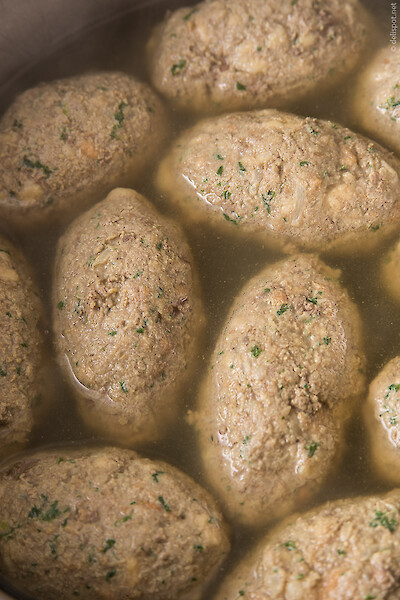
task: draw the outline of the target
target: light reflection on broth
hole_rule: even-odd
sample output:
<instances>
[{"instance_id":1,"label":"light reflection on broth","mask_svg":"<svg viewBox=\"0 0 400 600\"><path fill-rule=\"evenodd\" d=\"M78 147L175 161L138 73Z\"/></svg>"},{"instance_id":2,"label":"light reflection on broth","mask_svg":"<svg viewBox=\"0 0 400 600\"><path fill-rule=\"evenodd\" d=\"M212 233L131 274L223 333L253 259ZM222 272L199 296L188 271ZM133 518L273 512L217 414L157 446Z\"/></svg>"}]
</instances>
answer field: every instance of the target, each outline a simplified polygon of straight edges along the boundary
<instances>
[{"instance_id":1,"label":"light reflection on broth","mask_svg":"<svg viewBox=\"0 0 400 600\"><path fill-rule=\"evenodd\" d=\"M193 408L199 383L208 365L208 359L226 315L235 296L247 280L267 264L283 256L248 237L235 237L234 231L221 234L201 224L189 226L182 222L194 254L200 278L207 317L207 334L196 358L197 372L182 393L185 409ZM74 74L95 68L124 70L148 81L143 51L153 19L160 20L168 3L164 2L161 7L151 7L93 32L35 68L21 81L17 83L13 91L17 92L40 81ZM33 231L26 225L26 231L15 236L33 265L45 305L43 327L47 344L46 358L49 393L53 398L53 405L34 431L31 447L64 442L98 441L78 418L67 383L59 371L51 344L50 278L56 241L64 225ZM359 308L363 320L368 364L368 382L387 361L400 352L400 307L382 291L379 279L379 261L393 240L389 240L373 256L346 260L322 257L329 265L342 270L342 282ZM315 505L327 499L388 490L388 486L373 474L368 461L368 447L360 414L353 422L347 437L347 447L341 468L309 505ZM196 451L196 442L182 412L178 420L169 432L165 441L139 448L142 453L165 459L192 475L204 484ZM350 76L347 84L326 94L304 100L292 109L295 113L331 119L358 131L355 119L348 108L354 76ZM370 54L379 46L389 42L390 20L390 3L385 0L364 0L364 4L372 10L382 30L369 45ZM153 185L154 163L135 188L155 203L161 211L181 220L181 216L169 209L166 199L157 194ZM225 566L225 572L252 544L256 536L233 524L233 551ZM171 110L171 120L175 134L193 123L192 119ZM175 1L173 7L187 5L191 2ZM11 100L11 96L2 100L4 109ZM212 595L210 589L203 596L204 600ZM266 533L264 528L257 536ZM4 224L2 228L9 234Z\"/></svg>"}]
</instances>

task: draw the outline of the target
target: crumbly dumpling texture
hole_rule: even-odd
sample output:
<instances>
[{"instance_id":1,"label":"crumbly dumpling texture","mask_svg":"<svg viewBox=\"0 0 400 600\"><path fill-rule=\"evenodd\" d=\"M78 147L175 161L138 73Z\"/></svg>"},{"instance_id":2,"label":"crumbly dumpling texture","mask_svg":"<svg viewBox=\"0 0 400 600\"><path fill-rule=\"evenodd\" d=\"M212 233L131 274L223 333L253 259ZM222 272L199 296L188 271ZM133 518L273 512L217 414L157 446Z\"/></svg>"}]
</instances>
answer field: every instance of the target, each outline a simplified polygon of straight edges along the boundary
<instances>
[{"instance_id":1,"label":"crumbly dumpling texture","mask_svg":"<svg viewBox=\"0 0 400 600\"><path fill-rule=\"evenodd\" d=\"M191 600L197 598L202 586L218 568L229 549L229 541L222 517L213 499L194 480L168 464L143 458L132 451L115 448L82 449L59 448L19 457L1 469L0 476L1 534L0 539L0 574L23 593L44 600L79 597L89 600Z\"/></svg>"},{"instance_id":2,"label":"crumbly dumpling texture","mask_svg":"<svg viewBox=\"0 0 400 600\"><path fill-rule=\"evenodd\" d=\"M400 414L399 410L400 394L400 357L398 356L388 362L378 374L370 385L368 399L364 410L369 436L370 449L375 467L379 474L394 484L400 484Z\"/></svg>"},{"instance_id":3,"label":"crumbly dumpling texture","mask_svg":"<svg viewBox=\"0 0 400 600\"><path fill-rule=\"evenodd\" d=\"M277 530L264 539L250 558L244 559L226 579L213 600L237 600L242 597L252 600L334 600L398 599L400 591L400 490L396 489L386 495L342 500L327 504L301 517L291 517Z\"/></svg>"},{"instance_id":4,"label":"crumbly dumpling texture","mask_svg":"<svg viewBox=\"0 0 400 600\"><path fill-rule=\"evenodd\" d=\"M376 137L400 155L400 48L396 46L386 46L380 50L360 75L354 99L353 109L356 118L362 128L375 138Z\"/></svg>"},{"instance_id":5,"label":"crumbly dumpling texture","mask_svg":"<svg viewBox=\"0 0 400 600\"><path fill-rule=\"evenodd\" d=\"M25 259L13 244L1 236L0 241L0 384L0 455L16 449L28 441L34 422L35 407L39 404L40 397L41 337L39 333L38 324L41 314L41 305Z\"/></svg>"},{"instance_id":6,"label":"crumbly dumpling texture","mask_svg":"<svg viewBox=\"0 0 400 600\"><path fill-rule=\"evenodd\" d=\"M149 43L150 69L153 86L179 107L193 111L208 112L267 106L281 106L296 101L310 91L336 82L355 65L363 50L366 39L366 15L361 5L355 0L326 0L322 3L312 0L209 0L191 7L181 8L167 15L163 23L156 28Z\"/></svg>"},{"instance_id":7,"label":"crumbly dumpling texture","mask_svg":"<svg viewBox=\"0 0 400 600\"><path fill-rule=\"evenodd\" d=\"M278 240L308 249L351 251L364 251L400 225L400 162L376 143L332 122L289 114L271 109L243 113L235 113L203 120L182 134L176 141L160 165L158 176L158 187L182 208L189 219L208 219L231 229L256 234L264 240Z\"/></svg>"},{"instance_id":8,"label":"crumbly dumpling texture","mask_svg":"<svg viewBox=\"0 0 400 600\"><path fill-rule=\"evenodd\" d=\"M201 389L197 413L192 417L198 433L204 470L226 513L239 522L254 525L265 523L286 514L296 506L308 500L338 463L344 444L344 424L358 405L357 401L364 388L364 355L362 349L359 315L355 306L337 280L338 274L314 256L300 255L268 267L250 281L236 299L213 351L210 369Z\"/></svg>"},{"instance_id":9,"label":"crumbly dumpling texture","mask_svg":"<svg viewBox=\"0 0 400 600\"><path fill-rule=\"evenodd\" d=\"M0 121L0 212L8 218L22 219L25 225L27 215L37 219L57 212L80 209L94 199L99 199L114 187L133 181L157 151L165 136L164 111L160 101L148 86L123 73L102 72L73 77L41 84L22 93L13 103Z\"/></svg>"},{"instance_id":10,"label":"crumbly dumpling texture","mask_svg":"<svg viewBox=\"0 0 400 600\"><path fill-rule=\"evenodd\" d=\"M203 320L202 306L197 292L192 254L179 227L158 213L144 197L132 190L116 189L104 200L76 219L59 241L54 272L53 305L55 340L59 355L72 376L87 421L118 441L125 431L129 441L144 441L159 436L158 424L163 429L174 414L179 388L187 375Z\"/></svg>"}]
</instances>

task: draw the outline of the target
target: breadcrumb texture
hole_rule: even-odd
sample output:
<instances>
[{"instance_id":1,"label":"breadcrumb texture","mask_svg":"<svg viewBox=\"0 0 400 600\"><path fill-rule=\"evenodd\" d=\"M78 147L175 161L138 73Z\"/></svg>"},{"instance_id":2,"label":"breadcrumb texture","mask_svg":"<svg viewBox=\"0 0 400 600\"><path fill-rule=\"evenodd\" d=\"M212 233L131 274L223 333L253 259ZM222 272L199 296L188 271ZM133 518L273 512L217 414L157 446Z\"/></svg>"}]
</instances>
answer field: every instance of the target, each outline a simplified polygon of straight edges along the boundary
<instances>
[{"instance_id":1,"label":"breadcrumb texture","mask_svg":"<svg viewBox=\"0 0 400 600\"><path fill-rule=\"evenodd\" d=\"M355 66L364 48L369 27L364 9L356 0L235 0L209 0L190 7L182 8L167 14L165 20L155 30L149 44L151 78L155 88L173 103L183 109L206 113L249 108L286 105L311 91L335 84Z\"/></svg>"},{"instance_id":2,"label":"breadcrumb texture","mask_svg":"<svg viewBox=\"0 0 400 600\"><path fill-rule=\"evenodd\" d=\"M160 100L148 86L123 73L101 72L78 76L41 84L24 92L13 102L0 121L0 212L4 218L25 226L32 221L41 223L48 218L73 213L100 199L114 187L134 181L156 153L166 136L165 114Z\"/></svg>"},{"instance_id":3,"label":"breadcrumb texture","mask_svg":"<svg viewBox=\"0 0 400 600\"><path fill-rule=\"evenodd\" d=\"M39 451L17 458L2 468L0 475L0 502L2 509L0 548L0 568L2 575L21 592L45 600L79 597L89 600L193 600L198 598L204 584L220 565L230 547L225 524L214 500L191 478L166 463L142 458L133 451L114 448L73 449L60 447L55 450Z\"/></svg>"},{"instance_id":4,"label":"breadcrumb texture","mask_svg":"<svg viewBox=\"0 0 400 600\"><path fill-rule=\"evenodd\" d=\"M344 426L355 410L364 388L364 357L358 311L337 279L339 273L324 265L316 256L299 255L268 267L250 281L236 299L213 351L210 369L201 389L197 413L192 417L198 432L204 470L224 509L231 518L250 525L266 523L289 513L295 507L307 502L337 465L344 447Z\"/></svg>"},{"instance_id":5,"label":"breadcrumb texture","mask_svg":"<svg viewBox=\"0 0 400 600\"><path fill-rule=\"evenodd\" d=\"M342 500L331 502L298 518L292 516L280 527L265 538L249 558L243 560L232 573L229 574L213 600L237 600L242 597L251 600L348 600L361 599L394 600L399 597L400 583L400 490L396 489L385 495Z\"/></svg>"},{"instance_id":6,"label":"breadcrumb texture","mask_svg":"<svg viewBox=\"0 0 400 600\"><path fill-rule=\"evenodd\" d=\"M113 439L138 442L158 437L175 414L180 386L189 374L203 322L203 310L198 291L192 255L179 227L158 213L144 197L132 190L118 188L110 193L107 198L76 219L59 241L54 271L53 310L55 341L60 359L76 390L85 421Z\"/></svg>"},{"instance_id":7,"label":"breadcrumb texture","mask_svg":"<svg viewBox=\"0 0 400 600\"><path fill-rule=\"evenodd\" d=\"M189 221L205 220L235 232L243 232L259 237L263 242L268 241L309 250L319 250L347 253L368 251L400 226L400 162L389 152L373 141L335 123L319 119L303 117L270 109L230 114L203 120L182 134L174 143L160 166L157 179L159 187L168 197L169 201L178 203Z\"/></svg>"}]
</instances>

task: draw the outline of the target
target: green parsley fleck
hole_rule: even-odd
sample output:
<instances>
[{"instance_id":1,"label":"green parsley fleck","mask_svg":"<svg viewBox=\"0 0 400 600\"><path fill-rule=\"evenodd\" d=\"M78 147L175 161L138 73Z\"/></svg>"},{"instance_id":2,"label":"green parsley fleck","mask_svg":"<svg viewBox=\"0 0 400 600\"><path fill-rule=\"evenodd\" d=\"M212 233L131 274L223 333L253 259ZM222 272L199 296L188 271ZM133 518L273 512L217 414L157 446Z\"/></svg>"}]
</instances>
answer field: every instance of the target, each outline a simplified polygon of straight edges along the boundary
<instances>
[{"instance_id":1,"label":"green parsley fleck","mask_svg":"<svg viewBox=\"0 0 400 600\"><path fill-rule=\"evenodd\" d=\"M119 381L119 384L121 388L124 393L128 393L128 390L124 381Z\"/></svg>"},{"instance_id":2,"label":"green parsley fleck","mask_svg":"<svg viewBox=\"0 0 400 600\"><path fill-rule=\"evenodd\" d=\"M323 340L324 343L327 347L331 341L331 337L324 337Z\"/></svg>"},{"instance_id":3,"label":"green parsley fleck","mask_svg":"<svg viewBox=\"0 0 400 600\"><path fill-rule=\"evenodd\" d=\"M232 224L238 225L242 217L241 217L238 215L236 219L232 218L227 214L226 213L222 213L224 218L228 221L234 223Z\"/></svg>"},{"instance_id":4,"label":"green parsley fleck","mask_svg":"<svg viewBox=\"0 0 400 600\"><path fill-rule=\"evenodd\" d=\"M267 195L261 194L262 198L263 201L267 209L268 214L272 213L271 212L270 202L272 201L275 195L275 191L271 190L268 190Z\"/></svg>"},{"instance_id":5,"label":"green parsley fleck","mask_svg":"<svg viewBox=\"0 0 400 600\"><path fill-rule=\"evenodd\" d=\"M46 178L50 176L53 171L47 166L42 164L39 160L32 161L28 156L24 155L23 160L23 165L29 168L34 168L43 170L44 173Z\"/></svg>"},{"instance_id":6,"label":"green parsley fleck","mask_svg":"<svg viewBox=\"0 0 400 600\"><path fill-rule=\"evenodd\" d=\"M223 171L223 166L221 165L216 172L218 176L219 175L222 175Z\"/></svg>"},{"instance_id":7,"label":"green parsley fleck","mask_svg":"<svg viewBox=\"0 0 400 600\"><path fill-rule=\"evenodd\" d=\"M104 553L105 553L109 550L115 545L116 541L113 539L107 539L105 543L105 545L102 551Z\"/></svg>"},{"instance_id":8,"label":"green parsley fleck","mask_svg":"<svg viewBox=\"0 0 400 600\"><path fill-rule=\"evenodd\" d=\"M158 476L164 474L164 472L162 471L156 471L154 474L153 472L151 476L155 482L158 483L159 481Z\"/></svg>"},{"instance_id":9,"label":"green parsley fleck","mask_svg":"<svg viewBox=\"0 0 400 600\"><path fill-rule=\"evenodd\" d=\"M293 540L289 540L282 545L290 551L296 549L296 545L294 541Z\"/></svg>"},{"instance_id":10,"label":"green parsley fleck","mask_svg":"<svg viewBox=\"0 0 400 600\"><path fill-rule=\"evenodd\" d=\"M166 511L167 512L171 512L171 509L169 505L168 505L163 497L164 496L158 496L158 500Z\"/></svg>"},{"instance_id":11,"label":"green parsley fleck","mask_svg":"<svg viewBox=\"0 0 400 600\"><path fill-rule=\"evenodd\" d=\"M199 9L195 8L193 9L183 17L183 20L187 21L188 20L189 20L194 13Z\"/></svg>"},{"instance_id":12,"label":"green parsley fleck","mask_svg":"<svg viewBox=\"0 0 400 600\"><path fill-rule=\"evenodd\" d=\"M261 354L262 350L258 345L254 345L251 349L250 351L252 355L256 358Z\"/></svg>"},{"instance_id":13,"label":"green parsley fleck","mask_svg":"<svg viewBox=\"0 0 400 600\"><path fill-rule=\"evenodd\" d=\"M118 139L117 135L116 134L118 129L122 128L122 124L125 118L124 111L123 113L124 110L128 105L129 104L123 101L119 104L118 109L118 111L114 114L114 118L117 122L113 127L110 136L114 139Z\"/></svg>"},{"instance_id":14,"label":"green parsley fleck","mask_svg":"<svg viewBox=\"0 0 400 600\"><path fill-rule=\"evenodd\" d=\"M123 516L121 520L122 522L123 523L124 523L132 519L132 514L128 514L124 516Z\"/></svg>"},{"instance_id":15,"label":"green parsley fleck","mask_svg":"<svg viewBox=\"0 0 400 600\"><path fill-rule=\"evenodd\" d=\"M375 516L373 520L368 524L375 529L379 525L381 525L387 529L392 533L395 531L398 525L398 521L393 518L388 518L387 514L381 511L375 510Z\"/></svg>"},{"instance_id":16,"label":"green parsley fleck","mask_svg":"<svg viewBox=\"0 0 400 600\"><path fill-rule=\"evenodd\" d=\"M244 91L248 88L246 86L239 82L236 82L236 89L239 91Z\"/></svg>"},{"instance_id":17,"label":"green parsley fleck","mask_svg":"<svg viewBox=\"0 0 400 600\"><path fill-rule=\"evenodd\" d=\"M313 442L308 445L309 446L304 446L304 449L308 450L308 455L310 458L313 457L318 448L319 446L320 448L320 443L316 442Z\"/></svg>"},{"instance_id":18,"label":"green parsley fleck","mask_svg":"<svg viewBox=\"0 0 400 600\"><path fill-rule=\"evenodd\" d=\"M304 160L305 161L300 161L299 164L302 168L302 166L306 166L310 164L310 161Z\"/></svg>"},{"instance_id":19,"label":"green parsley fleck","mask_svg":"<svg viewBox=\"0 0 400 600\"><path fill-rule=\"evenodd\" d=\"M280 308L276 312L277 315L280 316L286 312L290 307L288 304L282 304Z\"/></svg>"},{"instance_id":20,"label":"green parsley fleck","mask_svg":"<svg viewBox=\"0 0 400 600\"><path fill-rule=\"evenodd\" d=\"M113 570L108 571L105 578L107 582L111 582L110 581L116 574L116 569L111 569Z\"/></svg>"},{"instance_id":21,"label":"green parsley fleck","mask_svg":"<svg viewBox=\"0 0 400 600\"><path fill-rule=\"evenodd\" d=\"M395 97L396 96L391 96L391 97L387 99L385 104L380 104L379 107L385 110L389 110L390 108L394 108L398 106L400 106L400 100L396 100Z\"/></svg>"},{"instance_id":22,"label":"green parsley fleck","mask_svg":"<svg viewBox=\"0 0 400 600\"><path fill-rule=\"evenodd\" d=\"M59 301L57 305L56 304L57 309L61 310L65 308L65 302L63 301Z\"/></svg>"},{"instance_id":23,"label":"green parsley fleck","mask_svg":"<svg viewBox=\"0 0 400 600\"><path fill-rule=\"evenodd\" d=\"M247 170L246 169L243 164L240 161L238 162L239 170L243 172Z\"/></svg>"},{"instance_id":24,"label":"green parsley fleck","mask_svg":"<svg viewBox=\"0 0 400 600\"><path fill-rule=\"evenodd\" d=\"M387 389L388 390L385 396L385 399L387 399L392 391L397 392L398 392L400 388L400 384L390 384Z\"/></svg>"},{"instance_id":25,"label":"green parsley fleck","mask_svg":"<svg viewBox=\"0 0 400 600\"><path fill-rule=\"evenodd\" d=\"M171 70L172 75L175 76L186 66L186 60L180 59L178 62L178 63L172 65Z\"/></svg>"}]
</instances>

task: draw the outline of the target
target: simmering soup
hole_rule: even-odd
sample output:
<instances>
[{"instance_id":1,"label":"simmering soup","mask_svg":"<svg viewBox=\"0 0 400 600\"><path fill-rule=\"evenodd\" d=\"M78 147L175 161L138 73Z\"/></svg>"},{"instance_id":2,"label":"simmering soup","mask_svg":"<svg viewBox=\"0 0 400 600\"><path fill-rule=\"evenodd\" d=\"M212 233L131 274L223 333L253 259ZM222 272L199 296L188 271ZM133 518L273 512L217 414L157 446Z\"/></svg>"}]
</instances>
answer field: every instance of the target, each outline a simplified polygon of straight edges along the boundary
<instances>
[{"instance_id":1,"label":"simmering soup","mask_svg":"<svg viewBox=\"0 0 400 600\"><path fill-rule=\"evenodd\" d=\"M186 233L199 274L207 322L205 333L195 359L195 374L182 392L182 410L161 441L136 448L144 455L165 460L183 470L206 487L194 432L187 420L187 412L195 408L199 386L209 365L210 356L234 298L249 279L263 268L285 256L278 250L272 249L250 235L238 237L233 229L219 232L203 222L187 223L183 214L169 205L168 198L158 192L154 183L158 160L143 171L142 176L134 188L152 201L161 212L180 222ZM31 227L28 223L13 232L3 223L0 228L19 244L32 265L45 307L42 327L45 338L45 356L46 396L49 402L34 430L29 449L68 443L97 445L103 442L88 429L78 415L71 390L54 356L51 317L51 293L53 261L58 238L75 215L70 213L64 221L53 226ZM162 19L167 9L194 3L161 1L156 5L138 10L85 35L32 69L13 85L8 97L2 99L2 109L6 108L15 94L39 82L86 72L94 69L121 70L149 83L145 54L146 44L153 26ZM368 384L387 361L400 353L400 307L382 288L379 275L382 258L393 241L392 237L371 254L341 258L322 254L322 259L330 266L342 270L341 281L358 307L362 318L367 358L367 378ZM326 483L320 492L311 498L305 508L316 506L326 500L387 491L389 487L371 468L367 437L362 415L357 414L347 432L346 448L338 471ZM355 115L351 108L355 79L352 74L333 90L322 94L318 91L289 109L299 115L329 119L359 132ZM391 8L388 0L362 0L371 13L378 28L369 41L362 60L365 65L376 49L390 42ZM255 532L232 521L232 550L221 571L221 578L251 548L256 540L268 531L269 525ZM169 107L169 119L173 138L198 119ZM218 578L204 591L203 600L210 598L218 583ZM160 148L159 157L167 149ZM12 593L4 582L3 588Z\"/></svg>"}]
</instances>

